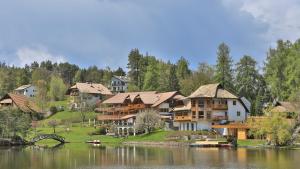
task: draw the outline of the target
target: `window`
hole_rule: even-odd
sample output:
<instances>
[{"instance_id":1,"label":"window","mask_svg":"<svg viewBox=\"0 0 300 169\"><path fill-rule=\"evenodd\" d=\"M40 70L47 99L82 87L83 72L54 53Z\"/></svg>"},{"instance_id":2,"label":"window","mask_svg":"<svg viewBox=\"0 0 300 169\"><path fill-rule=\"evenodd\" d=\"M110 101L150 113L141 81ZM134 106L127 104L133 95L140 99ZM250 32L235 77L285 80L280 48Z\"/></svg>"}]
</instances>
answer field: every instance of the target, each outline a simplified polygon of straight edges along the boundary
<instances>
[{"instance_id":1,"label":"window","mask_svg":"<svg viewBox=\"0 0 300 169\"><path fill-rule=\"evenodd\" d=\"M191 103L192 107L195 107L195 100L192 100Z\"/></svg>"},{"instance_id":2,"label":"window","mask_svg":"<svg viewBox=\"0 0 300 169\"><path fill-rule=\"evenodd\" d=\"M194 110L192 113L192 118L196 118L196 112Z\"/></svg>"},{"instance_id":3,"label":"window","mask_svg":"<svg viewBox=\"0 0 300 169\"><path fill-rule=\"evenodd\" d=\"M207 113L207 119L211 119L211 112L209 110Z\"/></svg>"},{"instance_id":4,"label":"window","mask_svg":"<svg viewBox=\"0 0 300 169\"><path fill-rule=\"evenodd\" d=\"M234 105L236 105L236 101L234 99L233 104Z\"/></svg>"},{"instance_id":5,"label":"window","mask_svg":"<svg viewBox=\"0 0 300 169\"><path fill-rule=\"evenodd\" d=\"M199 99L198 102L198 106L202 108L204 107L204 99Z\"/></svg>"},{"instance_id":6,"label":"window","mask_svg":"<svg viewBox=\"0 0 300 169\"><path fill-rule=\"evenodd\" d=\"M167 108L162 108L161 107L160 112L169 112L169 109Z\"/></svg>"},{"instance_id":7,"label":"window","mask_svg":"<svg viewBox=\"0 0 300 169\"><path fill-rule=\"evenodd\" d=\"M241 114L241 112L239 111L237 111L237 116L240 116Z\"/></svg>"},{"instance_id":8,"label":"window","mask_svg":"<svg viewBox=\"0 0 300 169\"><path fill-rule=\"evenodd\" d=\"M199 111L198 116L198 118L204 118L204 111Z\"/></svg>"}]
</instances>

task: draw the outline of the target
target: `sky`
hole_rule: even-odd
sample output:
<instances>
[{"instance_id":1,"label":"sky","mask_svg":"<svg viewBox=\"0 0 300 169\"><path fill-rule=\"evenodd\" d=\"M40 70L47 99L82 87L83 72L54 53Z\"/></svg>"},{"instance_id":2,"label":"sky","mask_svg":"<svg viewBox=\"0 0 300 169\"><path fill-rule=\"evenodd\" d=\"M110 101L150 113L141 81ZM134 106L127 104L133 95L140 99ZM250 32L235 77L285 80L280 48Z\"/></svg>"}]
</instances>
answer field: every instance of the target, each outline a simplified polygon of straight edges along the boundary
<instances>
[{"instance_id":1,"label":"sky","mask_svg":"<svg viewBox=\"0 0 300 169\"><path fill-rule=\"evenodd\" d=\"M28 0L24 1L16 0L0 0L0 61L5 62L10 65L21 66L36 61L50 60L54 62L63 62L67 61L85 67L94 66L104 67L108 66L114 69L120 66L126 68L128 55L131 49L138 48L143 54L148 53L166 61L176 62L182 55L186 58L195 70L200 62L205 62L214 65L216 61L216 51L219 44L223 41L230 46L232 58L237 61L245 54L252 56L262 65L269 47L274 47L278 39L294 41L300 37L300 0L183 0Z\"/></svg>"}]
</instances>

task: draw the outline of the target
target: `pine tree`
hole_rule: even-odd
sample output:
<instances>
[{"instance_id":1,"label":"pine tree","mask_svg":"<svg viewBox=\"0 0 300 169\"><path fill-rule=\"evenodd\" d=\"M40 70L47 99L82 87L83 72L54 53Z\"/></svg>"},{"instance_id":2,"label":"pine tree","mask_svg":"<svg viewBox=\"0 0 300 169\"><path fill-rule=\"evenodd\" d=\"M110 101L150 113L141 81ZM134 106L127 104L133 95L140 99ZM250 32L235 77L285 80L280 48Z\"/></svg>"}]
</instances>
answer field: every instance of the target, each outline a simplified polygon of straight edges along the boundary
<instances>
[{"instance_id":1,"label":"pine tree","mask_svg":"<svg viewBox=\"0 0 300 169\"><path fill-rule=\"evenodd\" d=\"M170 66L169 77L169 81L168 79L169 83L169 90L172 91L178 91L180 90L179 81L176 75L176 65L171 64L173 65Z\"/></svg>"},{"instance_id":2,"label":"pine tree","mask_svg":"<svg viewBox=\"0 0 300 169\"><path fill-rule=\"evenodd\" d=\"M187 60L183 57L182 57L178 60L177 65L177 69L176 73L177 77L181 80L182 79L186 79L190 74L191 76L191 70L189 68L189 64Z\"/></svg>"},{"instance_id":3,"label":"pine tree","mask_svg":"<svg viewBox=\"0 0 300 169\"><path fill-rule=\"evenodd\" d=\"M254 101L256 96L258 87L257 85L257 81L259 74L257 69L256 68L256 61L250 56L245 55L245 56L240 59L240 60L236 65L236 90L239 95L239 96L243 96L248 97L246 98L251 100L249 101Z\"/></svg>"},{"instance_id":4,"label":"pine tree","mask_svg":"<svg viewBox=\"0 0 300 169\"><path fill-rule=\"evenodd\" d=\"M128 75L130 79L130 86L135 86L141 90L143 84L141 82L141 64L143 56L140 54L138 49L135 49L131 50L129 55L128 58L128 65L127 65L129 70Z\"/></svg>"},{"instance_id":5,"label":"pine tree","mask_svg":"<svg viewBox=\"0 0 300 169\"><path fill-rule=\"evenodd\" d=\"M223 85L223 87L230 90L234 90L233 80L233 71L232 66L233 62L231 57L230 56L230 50L228 46L224 43L221 43L218 48L217 55L218 56L217 59L216 71L215 78L216 81Z\"/></svg>"},{"instance_id":6,"label":"pine tree","mask_svg":"<svg viewBox=\"0 0 300 169\"><path fill-rule=\"evenodd\" d=\"M149 64L148 68L147 66L147 71L145 75L144 85L143 86L143 90L149 91L153 91L157 90L158 86L159 86L158 79L157 65L154 62L153 64Z\"/></svg>"}]
</instances>

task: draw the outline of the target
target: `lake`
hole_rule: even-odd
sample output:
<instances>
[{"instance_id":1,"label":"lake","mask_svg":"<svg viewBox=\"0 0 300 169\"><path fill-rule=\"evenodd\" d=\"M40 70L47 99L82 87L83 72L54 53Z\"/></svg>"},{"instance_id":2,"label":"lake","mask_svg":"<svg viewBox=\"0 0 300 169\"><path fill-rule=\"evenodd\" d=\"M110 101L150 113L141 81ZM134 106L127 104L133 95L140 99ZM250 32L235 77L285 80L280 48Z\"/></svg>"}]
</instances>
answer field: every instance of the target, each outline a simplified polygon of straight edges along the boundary
<instances>
[{"instance_id":1,"label":"lake","mask_svg":"<svg viewBox=\"0 0 300 169\"><path fill-rule=\"evenodd\" d=\"M268 168L291 169L300 167L300 150L284 150L262 149L252 149L240 148L236 149L216 148L199 148L177 147L151 147L129 146L103 146L95 147L91 145L83 144L67 144L62 146L50 149L50 148L27 147L25 148L20 147L14 148L0 148L0 169L99 169L117 169L121 168L136 169L167 169L171 168L180 169L208 168L212 169L217 168L233 169L240 168L249 168L253 169Z\"/></svg>"}]
</instances>

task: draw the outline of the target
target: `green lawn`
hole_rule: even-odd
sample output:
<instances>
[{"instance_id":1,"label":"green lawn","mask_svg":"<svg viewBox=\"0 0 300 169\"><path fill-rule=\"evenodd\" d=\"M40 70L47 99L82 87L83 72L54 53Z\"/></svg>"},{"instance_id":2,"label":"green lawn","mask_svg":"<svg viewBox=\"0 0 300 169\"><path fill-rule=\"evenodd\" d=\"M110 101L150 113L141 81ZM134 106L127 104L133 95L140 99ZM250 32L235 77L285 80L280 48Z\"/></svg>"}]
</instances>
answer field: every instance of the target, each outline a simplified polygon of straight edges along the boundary
<instances>
[{"instance_id":1,"label":"green lawn","mask_svg":"<svg viewBox=\"0 0 300 169\"><path fill-rule=\"evenodd\" d=\"M238 140L238 146L260 146L264 144L265 144L266 141L264 140L257 140L253 139L250 139L246 140Z\"/></svg>"},{"instance_id":2,"label":"green lawn","mask_svg":"<svg viewBox=\"0 0 300 169\"><path fill-rule=\"evenodd\" d=\"M61 124L65 124L66 122L73 123L80 123L82 120L81 113L77 111L72 111L68 110L69 102L68 98L67 100L62 101L58 101L50 102L48 104L49 107L54 106L58 107L63 106L65 110L60 112L55 113L57 114L52 115L41 121L40 122L39 124L44 127L46 127L49 120L56 120ZM95 112L94 112L85 112L86 120L87 122L90 118L92 123L94 118L95 120L96 114Z\"/></svg>"},{"instance_id":3,"label":"green lawn","mask_svg":"<svg viewBox=\"0 0 300 169\"><path fill-rule=\"evenodd\" d=\"M150 134L146 134L135 136L130 136L127 138L118 138L110 136L102 135L92 135L88 134L96 130L92 127L81 127L77 126L75 127L71 127L69 132L66 131L65 127L60 126L56 128L56 134L57 134L66 138L66 141L73 143L83 143L89 140L100 140L102 143L107 144L119 144L123 142L134 141L158 141L156 142L166 141L167 131L157 131ZM48 127L43 127L41 128L37 128L37 134L51 134L53 133L53 129ZM54 144L55 142L56 141L46 140L40 143L44 144L47 143ZM27 139L29 140L35 136L36 135L33 131Z\"/></svg>"}]
</instances>

